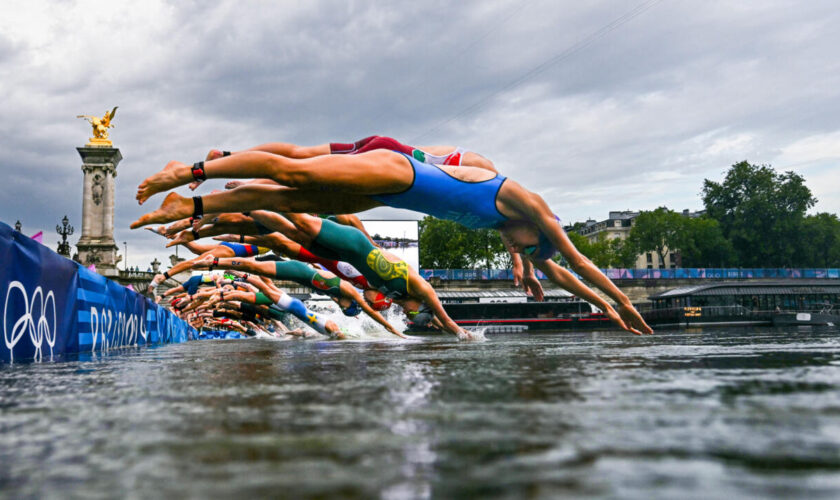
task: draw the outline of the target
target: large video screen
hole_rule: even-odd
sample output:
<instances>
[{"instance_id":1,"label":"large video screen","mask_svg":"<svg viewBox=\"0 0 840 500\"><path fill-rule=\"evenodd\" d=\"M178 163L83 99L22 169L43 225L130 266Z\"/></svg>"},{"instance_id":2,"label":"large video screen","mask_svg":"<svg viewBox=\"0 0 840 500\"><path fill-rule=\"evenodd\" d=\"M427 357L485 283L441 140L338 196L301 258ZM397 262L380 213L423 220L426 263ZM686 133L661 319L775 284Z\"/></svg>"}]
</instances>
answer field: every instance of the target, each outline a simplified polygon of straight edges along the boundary
<instances>
[{"instance_id":1,"label":"large video screen","mask_svg":"<svg viewBox=\"0 0 840 500\"><path fill-rule=\"evenodd\" d=\"M363 226L378 245L404 260L416 270L419 270L418 225L418 220L363 220Z\"/></svg>"}]
</instances>

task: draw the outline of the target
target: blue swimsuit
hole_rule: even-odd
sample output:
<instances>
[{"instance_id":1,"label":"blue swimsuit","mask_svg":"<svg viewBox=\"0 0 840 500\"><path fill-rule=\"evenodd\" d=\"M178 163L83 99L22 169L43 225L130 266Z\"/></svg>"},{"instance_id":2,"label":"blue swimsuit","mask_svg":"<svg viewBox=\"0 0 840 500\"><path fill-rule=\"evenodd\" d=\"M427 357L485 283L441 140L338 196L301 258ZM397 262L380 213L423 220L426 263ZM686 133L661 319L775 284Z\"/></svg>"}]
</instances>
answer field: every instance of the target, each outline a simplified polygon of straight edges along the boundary
<instances>
[{"instance_id":1,"label":"blue swimsuit","mask_svg":"<svg viewBox=\"0 0 840 500\"><path fill-rule=\"evenodd\" d=\"M506 177L498 174L493 178L479 182L466 182L453 177L437 166L420 162L402 153L408 159L412 166L414 173L413 183L408 189L400 193L374 195L370 197L388 206L413 210L431 215L441 219L452 220L472 229L481 228L495 228L508 219L496 209L496 197Z\"/></svg>"}]
</instances>

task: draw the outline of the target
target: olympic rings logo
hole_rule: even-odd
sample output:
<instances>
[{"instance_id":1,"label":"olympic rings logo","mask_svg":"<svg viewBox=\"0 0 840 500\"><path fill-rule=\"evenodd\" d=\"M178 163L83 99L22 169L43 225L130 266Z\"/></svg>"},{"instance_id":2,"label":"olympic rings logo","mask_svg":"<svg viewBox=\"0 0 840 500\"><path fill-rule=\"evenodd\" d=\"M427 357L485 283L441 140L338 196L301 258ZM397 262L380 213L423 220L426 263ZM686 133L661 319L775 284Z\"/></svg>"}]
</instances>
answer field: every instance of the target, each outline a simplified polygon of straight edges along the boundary
<instances>
[{"instance_id":1,"label":"olympic rings logo","mask_svg":"<svg viewBox=\"0 0 840 500\"><path fill-rule=\"evenodd\" d=\"M50 349L51 358L56 340L57 316L55 297L52 290L45 294L42 288L38 286L33 293L31 304L25 288L19 281L12 281L9 285L5 299L3 320L4 342L10 353L10 361L13 361L13 350L27 330L35 350L34 358L39 361L42 356L42 346L45 339ZM24 314L14 322L10 335L8 327L9 304L14 290L18 290L24 305ZM36 321L35 315L39 316Z\"/></svg>"}]
</instances>

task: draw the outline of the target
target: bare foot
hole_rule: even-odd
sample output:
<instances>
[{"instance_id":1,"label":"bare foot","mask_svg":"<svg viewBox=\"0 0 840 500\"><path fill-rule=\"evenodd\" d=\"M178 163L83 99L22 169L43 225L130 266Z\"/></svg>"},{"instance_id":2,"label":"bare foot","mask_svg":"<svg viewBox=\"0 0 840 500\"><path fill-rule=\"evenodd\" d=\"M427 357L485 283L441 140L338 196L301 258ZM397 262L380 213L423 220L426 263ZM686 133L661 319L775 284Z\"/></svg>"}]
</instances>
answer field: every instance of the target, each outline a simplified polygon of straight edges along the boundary
<instances>
[{"instance_id":1,"label":"bare foot","mask_svg":"<svg viewBox=\"0 0 840 500\"><path fill-rule=\"evenodd\" d=\"M166 223L181 219L189 216L194 209L193 199L183 197L173 192L166 197L160 207L154 211L144 215L130 225L131 229L135 229L146 225L158 223Z\"/></svg>"},{"instance_id":2,"label":"bare foot","mask_svg":"<svg viewBox=\"0 0 840 500\"><path fill-rule=\"evenodd\" d=\"M211 149L207 154L205 160L206 161L210 161L224 157L223 156L223 152L220 150L215 149Z\"/></svg>"},{"instance_id":3,"label":"bare foot","mask_svg":"<svg viewBox=\"0 0 840 500\"><path fill-rule=\"evenodd\" d=\"M209 268L212 264L216 256L210 255L205 256L197 259L193 261L193 268Z\"/></svg>"},{"instance_id":4,"label":"bare foot","mask_svg":"<svg viewBox=\"0 0 840 500\"><path fill-rule=\"evenodd\" d=\"M185 229L190 227L188 219L186 220L178 221L166 227L164 236L171 239L177 235L177 234Z\"/></svg>"},{"instance_id":5,"label":"bare foot","mask_svg":"<svg viewBox=\"0 0 840 500\"><path fill-rule=\"evenodd\" d=\"M242 181L228 181L225 185L225 189L230 190L230 189L234 189L244 184L244 182Z\"/></svg>"},{"instance_id":6,"label":"bare foot","mask_svg":"<svg viewBox=\"0 0 840 500\"><path fill-rule=\"evenodd\" d=\"M136 198L141 205L149 198L155 194L161 192L174 188L187 183L192 177L190 167L183 163L172 161L167 164L161 171L145 179L138 187Z\"/></svg>"},{"instance_id":7,"label":"bare foot","mask_svg":"<svg viewBox=\"0 0 840 500\"><path fill-rule=\"evenodd\" d=\"M166 235L165 232L166 230L164 226L159 226L156 228L147 227L143 229L145 229L156 234L164 236Z\"/></svg>"},{"instance_id":8,"label":"bare foot","mask_svg":"<svg viewBox=\"0 0 840 500\"><path fill-rule=\"evenodd\" d=\"M194 241L194 237L191 231L182 231L174 238L166 244L166 248L172 247L172 246L184 244L189 242Z\"/></svg>"}]
</instances>

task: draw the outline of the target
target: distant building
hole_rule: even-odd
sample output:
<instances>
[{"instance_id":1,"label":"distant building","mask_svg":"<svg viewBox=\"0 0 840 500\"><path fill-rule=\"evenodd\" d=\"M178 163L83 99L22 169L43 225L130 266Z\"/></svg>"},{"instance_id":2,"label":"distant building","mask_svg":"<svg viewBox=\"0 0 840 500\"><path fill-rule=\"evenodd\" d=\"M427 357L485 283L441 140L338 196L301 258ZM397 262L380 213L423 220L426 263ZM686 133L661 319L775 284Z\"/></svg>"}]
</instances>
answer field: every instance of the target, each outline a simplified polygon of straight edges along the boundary
<instances>
[{"instance_id":1,"label":"distant building","mask_svg":"<svg viewBox=\"0 0 840 500\"><path fill-rule=\"evenodd\" d=\"M583 227L576 229L578 233L586 237L591 241L597 241L605 233L607 240L618 239L623 240L627 239L634 224L635 219L640 215L641 211L610 211L608 220L598 221L590 219L585 222ZM680 257L679 252L666 251L665 263L661 263L658 254L654 252L648 252L638 256L634 267L638 269L646 269L675 268L680 267ZM703 215L705 211L692 212L687 209L682 211L682 215L693 218Z\"/></svg>"}]
</instances>

